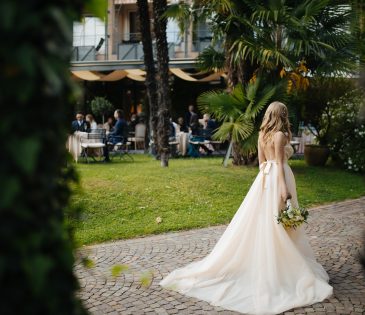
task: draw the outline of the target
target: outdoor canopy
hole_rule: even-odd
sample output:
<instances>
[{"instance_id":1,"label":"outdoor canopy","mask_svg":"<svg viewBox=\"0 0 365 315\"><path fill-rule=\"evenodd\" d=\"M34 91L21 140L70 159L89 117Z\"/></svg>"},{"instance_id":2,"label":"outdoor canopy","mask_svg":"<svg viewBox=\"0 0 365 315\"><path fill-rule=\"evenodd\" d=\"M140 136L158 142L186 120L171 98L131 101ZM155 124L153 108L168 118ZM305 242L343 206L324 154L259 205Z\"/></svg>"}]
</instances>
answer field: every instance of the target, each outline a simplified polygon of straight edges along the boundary
<instances>
[{"instance_id":1,"label":"outdoor canopy","mask_svg":"<svg viewBox=\"0 0 365 315\"><path fill-rule=\"evenodd\" d=\"M145 79L146 72L140 69L130 69L126 70L116 70L108 74L104 74L100 72L94 71L71 71L74 76L78 79L89 81L95 81L108 82L117 81L126 78L126 77L133 80L142 82L146 80ZM170 68L170 72L181 79L186 81L193 82L206 82L215 81L219 80L221 76L225 76L223 72L215 72L204 77L199 79L192 77L195 75L186 72L179 68ZM201 73L198 73L199 76Z\"/></svg>"}]
</instances>

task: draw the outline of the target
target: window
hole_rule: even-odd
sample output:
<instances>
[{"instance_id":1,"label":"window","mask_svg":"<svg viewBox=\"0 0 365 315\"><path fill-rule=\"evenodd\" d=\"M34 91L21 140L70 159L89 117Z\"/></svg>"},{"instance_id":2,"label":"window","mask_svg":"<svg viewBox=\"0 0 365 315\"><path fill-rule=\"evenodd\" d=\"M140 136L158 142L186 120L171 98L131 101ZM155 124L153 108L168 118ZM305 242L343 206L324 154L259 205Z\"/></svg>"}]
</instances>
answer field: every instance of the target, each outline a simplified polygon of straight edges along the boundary
<instances>
[{"instance_id":1,"label":"window","mask_svg":"<svg viewBox=\"0 0 365 315\"><path fill-rule=\"evenodd\" d=\"M139 20L138 16L136 11L132 11L130 12L129 13L129 23L130 41L133 42L137 42L141 41L140 27Z\"/></svg>"}]
</instances>

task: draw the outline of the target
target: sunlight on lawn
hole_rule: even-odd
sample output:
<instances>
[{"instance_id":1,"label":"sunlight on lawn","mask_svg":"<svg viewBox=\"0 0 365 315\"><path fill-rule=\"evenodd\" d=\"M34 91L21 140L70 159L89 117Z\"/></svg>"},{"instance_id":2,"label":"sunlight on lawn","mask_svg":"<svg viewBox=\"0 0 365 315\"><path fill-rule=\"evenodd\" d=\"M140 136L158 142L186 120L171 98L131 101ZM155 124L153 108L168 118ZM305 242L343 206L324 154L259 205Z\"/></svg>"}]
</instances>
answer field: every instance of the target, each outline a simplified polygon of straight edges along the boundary
<instances>
[{"instance_id":1,"label":"sunlight on lawn","mask_svg":"<svg viewBox=\"0 0 365 315\"><path fill-rule=\"evenodd\" d=\"M178 159L170 161L170 167L164 169L159 166L159 162L149 156L135 156L135 162L129 162L116 160L110 164L78 164L77 168L80 174L81 184L76 190L72 202L73 206L81 206L84 210L76 230L76 239L82 244L86 244L176 230L186 229L228 223L237 210L258 172L258 167L234 167L222 168L222 158L196 159ZM358 197L365 193L365 184L361 176L331 167L317 168L306 166L303 160L289 161L297 180L298 197L301 205L306 207L335 201ZM156 217L161 217L162 223L156 223Z\"/></svg>"}]
</instances>

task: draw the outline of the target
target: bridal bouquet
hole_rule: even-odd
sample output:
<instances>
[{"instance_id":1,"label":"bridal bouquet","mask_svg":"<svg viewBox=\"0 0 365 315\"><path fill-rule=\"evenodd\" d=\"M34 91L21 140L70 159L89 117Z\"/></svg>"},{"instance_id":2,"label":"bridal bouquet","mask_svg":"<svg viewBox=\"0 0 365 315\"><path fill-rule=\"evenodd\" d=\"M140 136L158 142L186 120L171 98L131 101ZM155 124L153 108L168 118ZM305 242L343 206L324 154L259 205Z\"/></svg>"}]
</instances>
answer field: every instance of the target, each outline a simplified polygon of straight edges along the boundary
<instances>
[{"instance_id":1,"label":"bridal bouquet","mask_svg":"<svg viewBox=\"0 0 365 315\"><path fill-rule=\"evenodd\" d=\"M307 220L309 213L307 209L300 207L294 207L291 205L291 201L289 198L286 203L286 205L285 209L281 210L277 219L278 224L280 223L286 228L294 228L294 229L299 226L304 222L307 223Z\"/></svg>"}]
</instances>

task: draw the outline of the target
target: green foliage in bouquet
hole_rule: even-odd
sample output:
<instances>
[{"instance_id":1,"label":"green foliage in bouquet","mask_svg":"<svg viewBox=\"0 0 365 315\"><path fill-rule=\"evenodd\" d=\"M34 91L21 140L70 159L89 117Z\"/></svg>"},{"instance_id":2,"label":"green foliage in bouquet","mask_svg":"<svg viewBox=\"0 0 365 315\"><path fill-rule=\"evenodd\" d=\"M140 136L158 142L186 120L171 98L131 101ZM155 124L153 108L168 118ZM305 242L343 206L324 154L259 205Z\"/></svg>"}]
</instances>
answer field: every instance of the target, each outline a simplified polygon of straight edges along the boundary
<instances>
[{"instance_id":1,"label":"green foliage in bouquet","mask_svg":"<svg viewBox=\"0 0 365 315\"><path fill-rule=\"evenodd\" d=\"M277 218L277 220L278 224L282 224L285 228L292 228L296 229L298 227L303 223L307 223L307 219L309 215L309 213L307 209L302 207L293 207L289 199L286 205L286 207L282 210L281 210Z\"/></svg>"}]
</instances>

